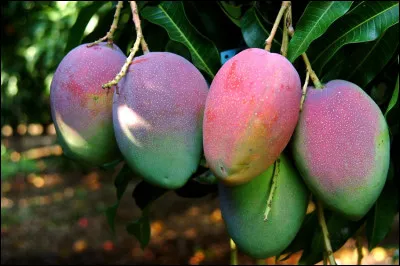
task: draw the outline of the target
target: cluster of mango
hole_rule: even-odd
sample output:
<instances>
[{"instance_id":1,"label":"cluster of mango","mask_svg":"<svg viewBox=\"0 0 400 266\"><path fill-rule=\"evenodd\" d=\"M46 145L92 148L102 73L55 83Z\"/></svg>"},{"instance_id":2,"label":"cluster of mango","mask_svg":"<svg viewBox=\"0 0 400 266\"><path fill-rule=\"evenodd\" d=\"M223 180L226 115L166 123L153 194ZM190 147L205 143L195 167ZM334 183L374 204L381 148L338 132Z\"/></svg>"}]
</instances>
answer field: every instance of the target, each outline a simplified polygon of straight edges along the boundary
<instances>
[{"instance_id":1,"label":"cluster of mango","mask_svg":"<svg viewBox=\"0 0 400 266\"><path fill-rule=\"evenodd\" d=\"M112 47L103 42L91 47L83 43L67 54L57 68L51 86L51 111L59 141L66 155L98 166L122 157L132 170L149 183L167 189L177 189L183 186L197 169L203 154L210 169L218 181L221 211L229 234L240 250L255 258L264 258L277 255L289 245L299 230L306 213L310 192L327 207L353 220L358 220L366 214L378 197L384 186L389 166L390 148L389 132L384 116L375 102L358 85L342 80L332 80L320 88L308 87L304 103L300 109L302 95L301 80L294 66L282 55L256 48L249 48L234 56L222 66L212 81L210 88L200 71L189 61L178 55L167 52L149 52L133 59L126 74L120 81L117 88L103 90L102 85L117 76L127 57L114 43Z\"/></svg>"}]
</instances>

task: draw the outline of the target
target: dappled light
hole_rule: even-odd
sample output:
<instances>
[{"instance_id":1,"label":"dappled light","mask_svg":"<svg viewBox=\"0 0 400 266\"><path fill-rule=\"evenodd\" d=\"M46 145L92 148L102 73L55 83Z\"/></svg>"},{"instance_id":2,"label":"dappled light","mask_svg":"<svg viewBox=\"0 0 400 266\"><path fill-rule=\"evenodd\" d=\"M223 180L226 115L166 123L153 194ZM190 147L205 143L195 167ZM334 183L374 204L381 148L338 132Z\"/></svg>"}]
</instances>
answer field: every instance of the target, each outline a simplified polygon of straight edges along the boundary
<instances>
[{"instance_id":1,"label":"dappled light","mask_svg":"<svg viewBox=\"0 0 400 266\"><path fill-rule=\"evenodd\" d=\"M195 1L2 1L1 79L1 265L16 265L331 265L333 260L339 265L399 265L398 159L399 113L398 33L399 27L398 1L209 1L206 5ZM78 45L80 50L60 67L62 61Z\"/></svg>"},{"instance_id":2,"label":"dappled light","mask_svg":"<svg viewBox=\"0 0 400 266\"><path fill-rule=\"evenodd\" d=\"M121 127L122 131L126 136L130 140L138 147L143 147L137 135L140 135L140 132L144 130L149 130L152 128L150 123L138 114L133 111L126 105L122 105L117 108L116 114L120 120L119 121L119 127Z\"/></svg>"}]
</instances>

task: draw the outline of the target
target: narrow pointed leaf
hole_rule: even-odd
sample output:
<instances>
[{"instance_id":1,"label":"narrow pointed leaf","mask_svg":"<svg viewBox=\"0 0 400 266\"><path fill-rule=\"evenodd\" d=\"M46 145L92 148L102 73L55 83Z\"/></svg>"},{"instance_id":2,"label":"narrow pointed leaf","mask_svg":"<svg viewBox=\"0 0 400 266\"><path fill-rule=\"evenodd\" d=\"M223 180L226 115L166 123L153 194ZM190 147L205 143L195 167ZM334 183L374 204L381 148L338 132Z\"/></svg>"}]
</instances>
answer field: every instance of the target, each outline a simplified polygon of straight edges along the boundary
<instances>
[{"instance_id":1,"label":"narrow pointed leaf","mask_svg":"<svg viewBox=\"0 0 400 266\"><path fill-rule=\"evenodd\" d=\"M219 53L214 43L200 33L190 22L186 16L182 2L166 1L154 6L146 6L141 12L141 16L149 21L162 27L168 32L170 39L184 44L189 50L191 55L193 64L206 73L212 78L214 77L220 66Z\"/></svg>"},{"instance_id":2,"label":"narrow pointed leaf","mask_svg":"<svg viewBox=\"0 0 400 266\"><path fill-rule=\"evenodd\" d=\"M133 177L133 173L127 164L124 164L124 165L116 177L114 184L115 184L117 197L117 202L112 206L107 208L106 211L106 215L108 223L113 233L115 233L115 219L119 205L121 199L129 183L132 179Z\"/></svg>"},{"instance_id":3,"label":"narrow pointed leaf","mask_svg":"<svg viewBox=\"0 0 400 266\"><path fill-rule=\"evenodd\" d=\"M354 51L351 55L351 60L347 60L347 62L343 67L341 73L341 78L343 79L352 81L361 87L365 87L369 82L373 80L388 63L396 51L398 46L399 24L397 24L388 29L383 35L373 42L359 44L352 50Z\"/></svg>"},{"instance_id":4,"label":"narrow pointed leaf","mask_svg":"<svg viewBox=\"0 0 400 266\"><path fill-rule=\"evenodd\" d=\"M142 210L143 210L149 206L154 201L169 191L167 189L156 186L153 185L143 180L138 183L133 191L132 196L134 199L137 206Z\"/></svg>"},{"instance_id":5,"label":"narrow pointed leaf","mask_svg":"<svg viewBox=\"0 0 400 266\"><path fill-rule=\"evenodd\" d=\"M307 6L302 16L299 20L295 27L295 33L289 44L287 59L292 62L299 56L306 51L311 43L325 32L331 24L346 13L350 8L352 1L311 1Z\"/></svg>"},{"instance_id":6,"label":"narrow pointed leaf","mask_svg":"<svg viewBox=\"0 0 400 266\"><path fill-rule=\"evenodd\" d=\"M387 115L396 104L398 100L399 90L399 77L398 75L396 85L391 98L388 106L384 116L387 117Z\"/></svg>"},{"instance_id":7,"label":"narrow pointed leaf","mask_svg":"<svg viewBox=\"0 0 400 266\"><path fill-rule=\"evenodd\" d=\"M348 45L339 51L331 61L329 71L323 76L322 80L325 82L336 78L350 81L363 88L364 88L379 74L392 58L398 47L399 24L398 23L391 27L382 35L376 40L371 42Z\"/></svg>"},{"instance_id":8,"label":"narrow pointed leaf","mask_svg":"<svg viewBox=\"0 0 400 266\"><path fill-rule=\"evenodd\" d=\"M126 227L127 232L135 237L140 243L142 249L144 249L148 244L150 240L151 234L150 223L149 212L149 208L145 208L142 212L142 213L141 217L134 221L129 223Z\"/></svg>"},{"instance_id":9,"label":"narrow pointed leaf","mask_svg":"<svg viewBox=\"0 0 400 266\"><path fill-rule=\"evenodd\" d=\"M309 55L313 69L319 74L327 62L335 55L337 51L345 45L351 43L357 43L373 41L379 38L387 29L395 24L399 22L399 3L396 1L372 1L370 2L364 1L337 21L328 29L324 35L324 38L320 38L311 45L308 55Z\"/></svg>"}]
</instances>

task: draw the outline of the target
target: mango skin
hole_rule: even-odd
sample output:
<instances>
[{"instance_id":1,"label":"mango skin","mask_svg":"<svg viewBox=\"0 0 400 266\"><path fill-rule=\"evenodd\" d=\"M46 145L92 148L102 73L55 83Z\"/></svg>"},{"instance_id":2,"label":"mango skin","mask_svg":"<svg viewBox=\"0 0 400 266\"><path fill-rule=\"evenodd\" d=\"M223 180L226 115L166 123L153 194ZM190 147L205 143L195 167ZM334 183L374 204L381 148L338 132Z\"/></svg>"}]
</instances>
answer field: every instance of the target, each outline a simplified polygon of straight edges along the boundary
<instances>
[{"instance_id":1,"label":"mango skin","mask_svg":"<svg viewBox=\"0 0 400 266\"><path fill-rule=\"evenodd\" d=\"M202 125L205 101L208 91L208 86L203 76L193 64L181 56L166 52L152 52L135 58L130 66L126 76L119 83L119 94L114 94L113 113L113 121L117 142L127 164L146 181L154 185L168 189L176 189L184 185L197 168L201 158L202 148Z\"/></svg>"},{"instance_id":2,"label":"mango skin","mask_svg":"<svg viewBox=\"0 0 400 266\"><path fill-rule=\"evenodd\" d=\"M386 181L390 156L390 142L388 128L384 116L375 102L357 85L343 80L333 80L325 84L324 89L317 89L309 87L297 127L293 139L293 155L297 167L310 190L329 208L352 220L359 220L369 211L380 194Z\"/></svg>"},{"instance_id":3,"label":"mango skin","mask_svg":"<svg viewBox=\"0 0 400 266\"><path fill-rule=\"evenodd\" d=\"M113 88L109 91L102 89L102 85L115 78L127 58L120 49L114 44L112 48L104 42L88 48L85 44L81 44L70 51L62 60L58 66L53 77L50 90L50 97L51 113L59 142L65 155L80 162L84 162L90 165L99 166L117 159L121 157L114 135L112 120L112 108Z\"/></svg>"},{"instance_id":4,"label":"mango skin","mask_svg":"<svg viewBox=\"0 0 400 266\"><path fill-rule=\"evenodd\" d=\"M299 75L291 63L281 55L257 48L249 48L236 55L226 62L220 69L212 82L206 103L203 126L203 137L204 153L211 170L218 179L228 185L237 185L246 183L266 170L278 157L287 145L294 131L298 118L302 91Z\"/></svg>"},{"instance_id":5,"label":"mango skin","mask_svg":"<svg viewBox=\"0 0 400 266\"><path fill-rule=\"evenodd\" d=\"M254 258L261 259L277 255L281 253L293 240L300 228L306 214L308 203L308 198L310 194L307 188L299 174L283 152L279 158L280 162L278 167L277 186L273 199L270 213L267 221L264 221L264 213L266 209L268 197L270 192L274 168L274 164L269 167L265 172L245 184L236 186L227 186L220 182L218 186L219 190L220 206L221 211L228 233L239 249L241 251Z\"/></svg>"}]
</instances>

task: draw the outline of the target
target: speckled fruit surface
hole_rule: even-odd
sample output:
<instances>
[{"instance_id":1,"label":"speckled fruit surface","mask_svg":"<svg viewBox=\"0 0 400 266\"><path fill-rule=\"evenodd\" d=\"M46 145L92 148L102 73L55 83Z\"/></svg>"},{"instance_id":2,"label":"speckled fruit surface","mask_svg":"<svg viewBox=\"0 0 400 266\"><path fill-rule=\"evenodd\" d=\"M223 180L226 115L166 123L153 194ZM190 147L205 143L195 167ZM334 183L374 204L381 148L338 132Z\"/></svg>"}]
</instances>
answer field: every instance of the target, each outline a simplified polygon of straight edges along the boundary
<instances>
[{"instance_id":1,"label":"speckled fruit surface","mask_svg":"<svg viewBox=\"0 0 400 266\"><path fill-rule=\"evenodd\" d=\"M390 149L390 143L388 128L384 117L381 111L374 101L360 88L355 84L342 80L333 80L325 84L324 89L317 89L309 87L300 117L293 139L293 154L296 164L306 183L316 196L322 200L327 206L354 220L359 219L367 213L380 194L385 183L389 165Z\"/></svg>"},{"instance_id":2,"label":"speckled fruit surface","mask_svg":"<svg viewBox=\"0 0 400 266\"><path fill-rule=\"evenodd\" d=\"M240 251L254 258L265 258L275 256L281 253L292 241L300 228L306 214L309 192L298 172L282 152L278 163L272 165L260 175L245 184L236 186L227 186L219 181L219 194L221 213L228 232L230 236L236 244ZM272 178L275 173L276 177L276 189L273 198L268 220L264 221L264 213L266 209L268 199L271 188Z\"/></svg>"},{"instance_id":3,"label":"speckled fruit surface","mask_svg":"<svg viewBox=\"0 0 400 266\"><path fill-rule=\"evenodd\" d=\"M126 75L119 83L119 94L115 94L113 106L113 118L116 138L121 152L129 166L149 183L169 189L175 189L183 186L198 167L202 151L202 125L205 101L208 91L206 80L193 64L181 56L166 52L150 52L133 60Z\"/></svg>"},{"instance_id":4,"label":"speckled fruit surface","mask_svg":"<svg viewBox=\"0 0 400 266\"><path fill-rule=\"evenodd\" d=\"M57 68L51 83L50 96L51 112L59 143L68 157L94 165L98 166L117 159L121 156L114 135L112 120L112 111L113 89L109 91L102 89L103 84L113 79L118 74L126 59L122 51L114 44L112 48L104 42L88 48L85 43L70 51L62 60Z\"/></svg>"},{"instance_id":5,"label":"speckled fruit surface","mask_svg":"<svg viewBox=\"0 0 400 266\"><path fill-rule=\"evenodd\" d=\"M203 139L205 156L210 168L218 179L228 185L236 185L246 183L266 170L278 157L290 140L298 120L300 101L302 92L299 75L291 63L282 55L255 48L249 48L234 56L223 65L212 82L206 103L203 126Z\"/></svg>"}]
</instances>

